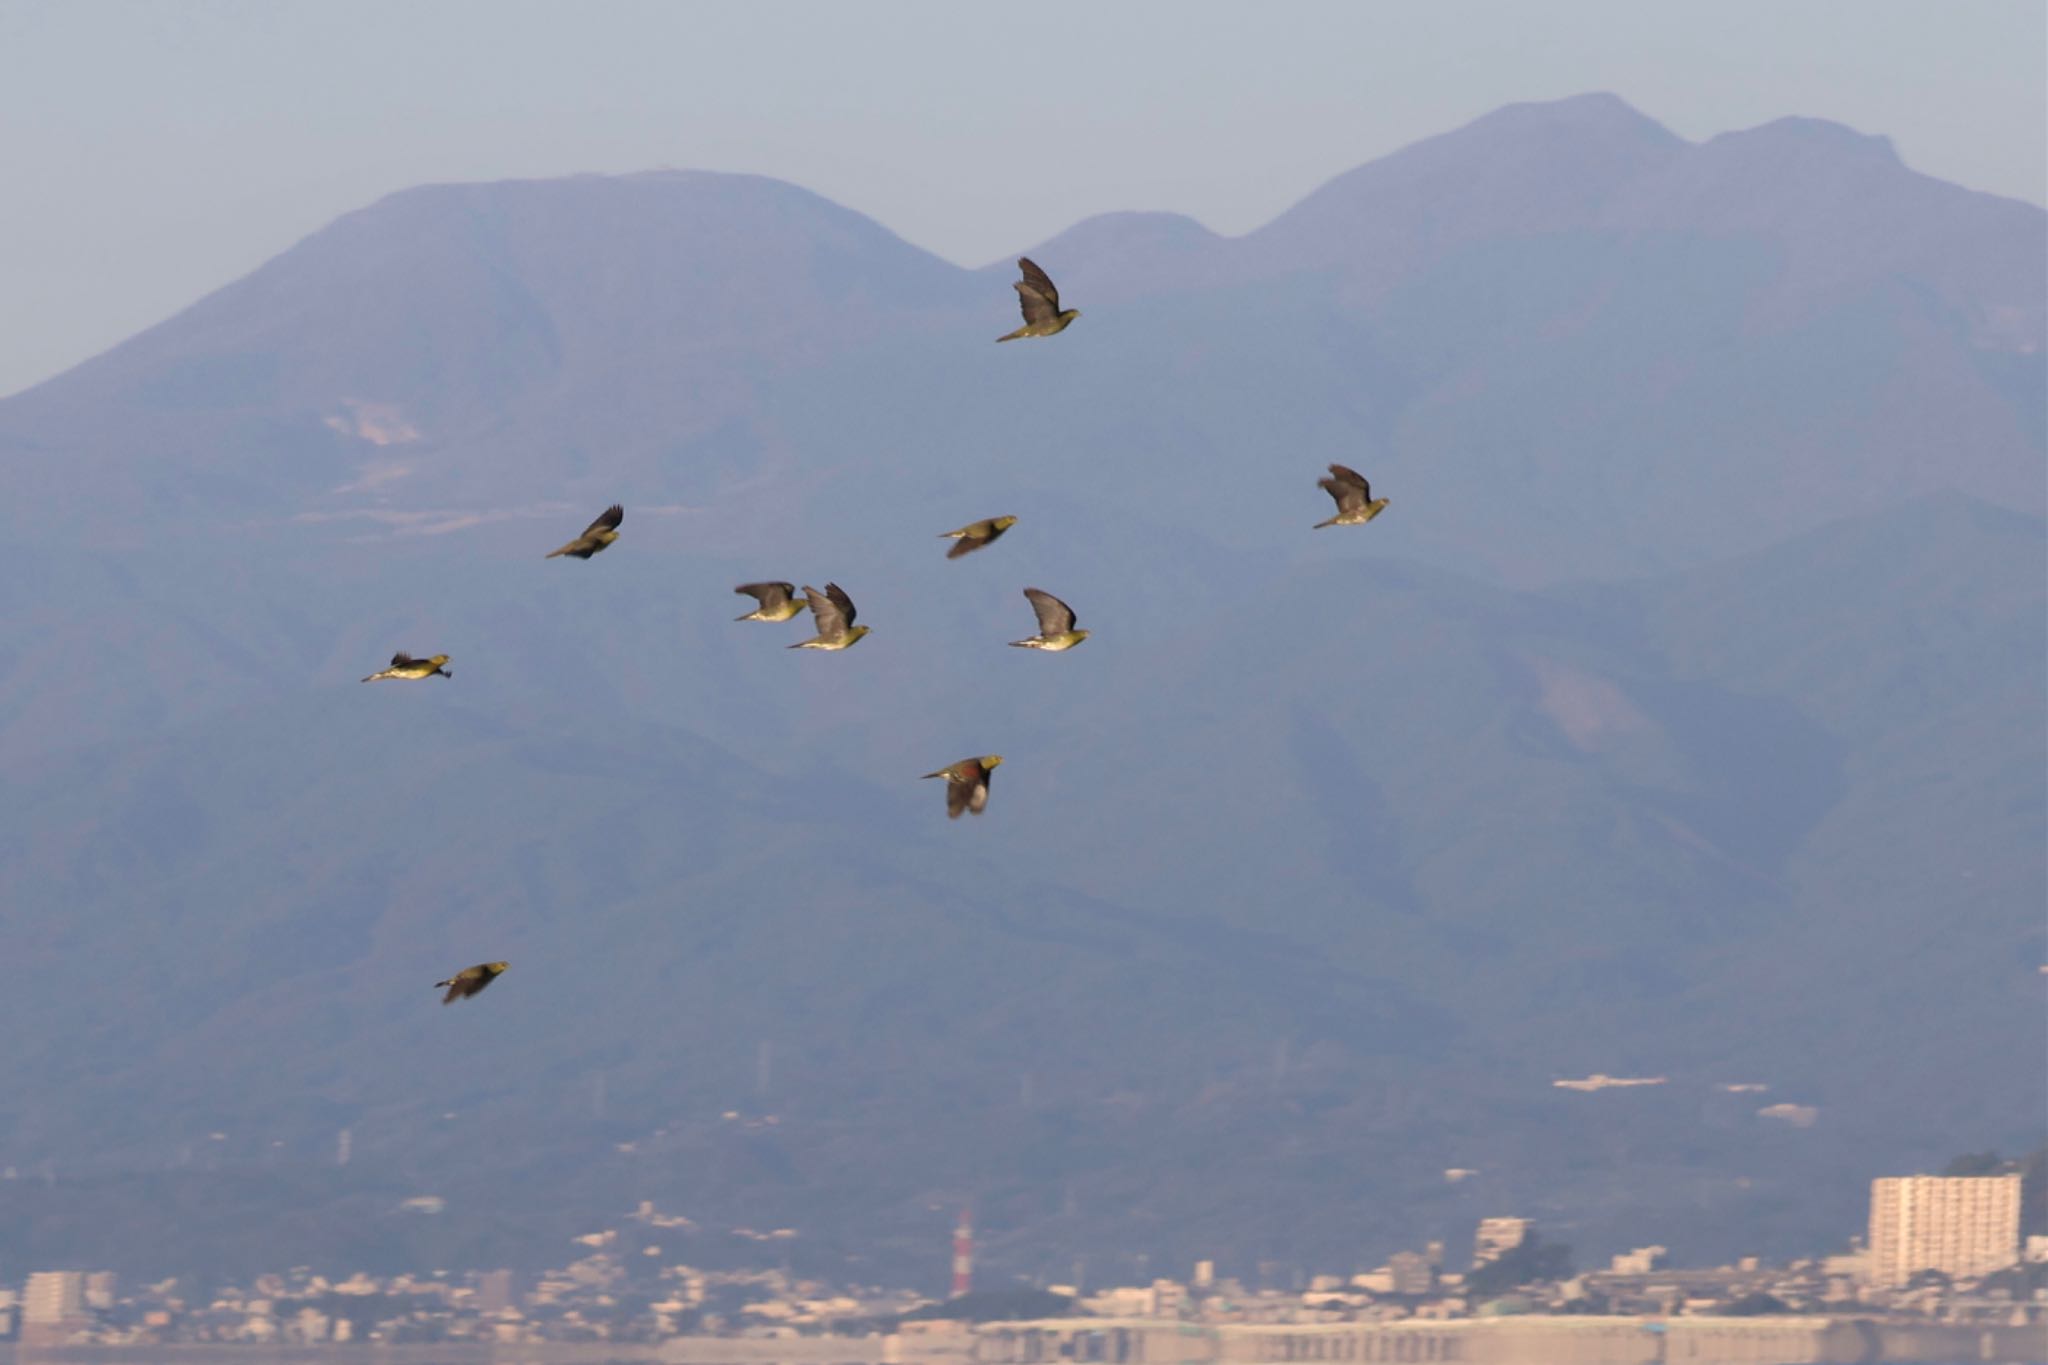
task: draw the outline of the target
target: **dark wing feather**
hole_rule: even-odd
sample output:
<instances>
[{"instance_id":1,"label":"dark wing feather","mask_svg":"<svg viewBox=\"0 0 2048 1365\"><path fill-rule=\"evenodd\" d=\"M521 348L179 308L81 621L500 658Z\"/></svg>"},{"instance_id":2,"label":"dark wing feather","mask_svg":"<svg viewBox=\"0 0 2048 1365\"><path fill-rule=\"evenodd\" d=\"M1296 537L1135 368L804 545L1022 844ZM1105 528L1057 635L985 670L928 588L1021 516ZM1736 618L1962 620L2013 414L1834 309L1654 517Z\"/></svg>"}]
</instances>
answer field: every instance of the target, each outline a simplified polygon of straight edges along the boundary
<instances>
[{"instance_id":1,"label":"dark wing feather","mask_svg":"<svg viewBox=\"0 0 2048 1365\"><path fill-rule=\"evenodd\" d=\"M393 655L390 666L394 668L403 666L414 662L413 658L408 653L401 651Z\"/></svg>"},{"instance_id":2,"label":"dark wing feather","mask_svg":"<svg viewBox=\"0 0 2048 1365\"><path fill-rule=\"evenodd\" d=\"M960 776L957 783L949 783L949 799L955 792L959 793L966 810L977 815L983 811L987 803L992 775L979 758L964 760L956 766Z\"/></svg>"},{"instance_id":3,"label":"dark wing feather","mask_svg":"<svg viewBox=\"0 0 2048 1365\"><path fill-rule=\"evenodd\" d=\"M843 625L850 626L857 620L857 609L848 595L835 583L827 583L825 593L843 616Z\"/></svg>"},{"instance_id":4,"label":"dark wing feather","mask_svg":"<svg viewBox=\"0 0 2048 1365\"><path fill-rule=\"evenodd\" d=\"M1333 497L1340 512L1347 512L1361 508L1370 500L1369 482L1354 470L1334 463L1329 468L1331 476L1318 481L1319 485Z\"/></svg>"},{"instance_id":5,"label":"dark wing feather","mask_svg":"<svg viewBox=\"0 0 2048 1365\"><path fill-rule=\"evenodd\" d=\"M1056 302L1049 301L1023 282L1018 282L1013 285L1019 295L1022 318L1029 327L1056 320L1058 310Z\"/></svg>"},{"instance_id":6,"label":"dark wing feather","mask_svg":"<svg viewBox=\"0 0 2048 1365\"><path fill-rule=\"evenodd\" d=\"M969 781L964 781L959 777L949 773L946 791L948 818L956 819L967 810L975 784Z\"/></svg>"},{"instance_id":7,"label":"dark wing feather","mask_svg":"<svg viewBox=\"0 0 2048 1365\"><path fill-rule=\"evenodd\" d=\"M1038 621L1041 635L1049 637L1060 635L1072 630L1076 619L1075 615L1069 607L1059 599L1039 589L1028 587L1022 591L1032 605Z\"/></svg>"},{"instance_id":8,"label":"dark wing feather","mask_svg":"<svg viewBox=\"0 0 2048 1365\"><path fill-rule=\"evenodd\" d=\"M815 626L819 637L828 639L835 638L845 632L848 623L838 604L828 594L834 585L828 585L828 593L822 593L813 587L805 586L804 592L807 605L814 617Z\"/></svg>"},{"instance_id":9,"label":"dark wing feather","mask_svg":"<svg viewBox=\"0 0 2048 1365\"><path fill-rule=\"evenodd\" d=\"M999 533L994 530L994 519L985 519L964 527L956 534L954 543L947 552L947 558L951 559L963 556L984 547Z\"/></svg>"},{"instance_id":10,"label":"dark wing feather","mask_svg":"<svg viewBox=\"0 0 2048 1365\"><path fill-rule=\"evenodd\" d=\"M1029 258L1020 257L1018 267L1023 276L1023 284L1049 304L1055 316L1059 308L1059 294L1057 288L1047 274Z\"/></svg>"},{"instance_id":11,"label":"dark wing feather","mask_svg":"<svg viewBox=\"0 0 2048 1365\"><path fill-rule=\"evenodd\" d=\"M786 582L759 582L740 585L734 589L735 593L754 597L763 609L778 608L790 600L797 594L794 585Z\"/></svg>"},{"instance_id":12,"label":"dark wing feather","mask_svg":"<svg viewBox=\"0 0 2048 1365\"><path fill-rule=\"evenodd\" d=\"M589 537L601 530L617 530L623 519L623 507L615 503L591 523L586 529L584 536Z\"/></svg>"}]
</instances>

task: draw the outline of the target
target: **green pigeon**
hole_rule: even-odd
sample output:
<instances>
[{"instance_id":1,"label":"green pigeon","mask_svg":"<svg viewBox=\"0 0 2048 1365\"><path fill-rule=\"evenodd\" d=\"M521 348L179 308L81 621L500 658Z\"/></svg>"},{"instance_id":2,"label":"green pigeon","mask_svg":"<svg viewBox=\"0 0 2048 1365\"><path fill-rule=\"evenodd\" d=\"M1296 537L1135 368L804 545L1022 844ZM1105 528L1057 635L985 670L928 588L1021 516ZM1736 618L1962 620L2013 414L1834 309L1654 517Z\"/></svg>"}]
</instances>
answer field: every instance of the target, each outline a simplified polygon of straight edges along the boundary
<instances>
[{"instance_id":1,"label":"green pigeon","mask_svg":"<svg viewBox=\"0 0 2048 1365\"><path fill-rule=\"evenodd\" d=\"M940 538L950 539L956 542L947 552L947 559L958 558L983 548L1002 536L1018 519L1013 516L1002 516L982 520L943 534Z\"/></svg>"},{"instance_id":2,"label":"green pigeon","mask_svg":"<svg viewBox=\"0 0 2048 1365\"><path fill-rule=\"evenodd\" d=\"M869 632L869 627L853 624L858 613L849 596L835 583L828 583L823 592L807 585L804 590L806 602L814 617L817 633L813 638L787 647L794 649L844 650L856 643Z\"/></svg>"},{"instance_id":3,"label":"green pigeon","mask_svg":"<svg viewBox=\"0 0 2048 1365\"><path fill-rule=\"evenodd\" d=\"M549 553L546 558L570 556L586 560L605 549L618 538L618 528L623 518L623 507L615 503L593 521L579 537Z\"/></svg>"},{"instance_id":4,"label":"green pigeon","mask_svg":"<svg viewBox=\"0 0 2048 1365\"><path fill-rule=\"evenodd\" d=\"M1315 525L1314 529L1335 525L1361 525L1370 521L1386 508L1390 500L1386 498L1373 499L1368 481L1354 470L1338 464L1330 464L1329 476L1318 481L1318 485L1331 495L1337 506L1337 515Z\"/></svg>"},{"instance_id":5,"label":"green pigeon","mask_svg":"<svg viewBox=\"0 0 2048 1365\"><path fill-rule=\"evenodd\" d=\"M445 667L451 656L442 653L425 658L415 658L402 651L393 656L390 667L363 678L363 682L391 679L416 680L438 675L448 679L453 677Z\"/></svg>"},{"instance_id":6,"label":"green pigeon","mask_svg":"<svg viewBox=\"0 0 2048 1365\"><path fill-rule=\"evenodd\" d=\"M948 819L957 819L963 812L982 813L987 804L992 770L1004 761L1001 755L985 755L980 757L965 759L934 772L923 775L925 779L946 778L946 792Z\"/></svg>"},{"instance_id":7,"label":"green pigeon","mask_svg":"<svg viewBox=\"0 0 2048 1365\"><path fill-rule=\"evenodd\" d=\"M754 597L758 604L757 609L734 620L741 621L783 622L799 615L805 608L805 603L792 583L781 581L766 581L738 585L734 593Z\"/></svg>"},{"instance_id":8,"label":"green pigeon","mask_svg":"<svg viewBox=\"0 0 2048 1365\"><path fill-rule=\"evenodd\" d=\"M445 980L435 983L436 988L447 988L442 1001L444 1006L482 992L501 974L508 969L509 964L503 960L466 967Z\"/></svg>"},{"instance_id":9,"label":"green pigeon","mask_svg":"<svg viewBox=\"0 0 2048 1365\"><path fill-rule=\"evenodd\" d=\"M1010 643L1015 647L1061 652L1076 646L1089 636L1089 630L1075 628L1075 614L1063 601L1039 589L1028 587L1022 591L1032 605L1039 623L1039 633L1032 637Z\"/></svg>"},{"instance_id":10,"label":"green pigeon","mask_svg":"<svg viewBox=\"0 0 2048 1365\"><path fill-rule=\"evenodd\" d=\"M1028 258L1020 258L1017 265L1024 278L1013 285L1019 296L1024 326L996 339L1001 342L1022 338L1048 336L1061 332L1082 314L1077 309L1060 310L1058 289L1041 268Z\"/></svg>"}]
</instances>

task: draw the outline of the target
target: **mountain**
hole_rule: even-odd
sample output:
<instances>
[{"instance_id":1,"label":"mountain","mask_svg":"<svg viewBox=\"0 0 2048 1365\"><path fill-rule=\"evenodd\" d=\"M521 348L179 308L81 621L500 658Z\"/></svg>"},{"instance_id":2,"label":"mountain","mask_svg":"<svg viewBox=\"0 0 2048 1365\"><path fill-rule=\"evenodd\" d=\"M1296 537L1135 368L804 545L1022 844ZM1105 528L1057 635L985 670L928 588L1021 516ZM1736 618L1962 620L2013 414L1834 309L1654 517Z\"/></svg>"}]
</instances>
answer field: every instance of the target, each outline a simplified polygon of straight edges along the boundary
<instances>
[{"instance_id":1,"label":"mountain","mask_svg":"<svg viewBox=\"0 0 2048 1365\"><path fill-rule=\"evenodd\" d=\"M109 354L0 406L11 574L0 586L0 869L0 1172L0 1238L0 1263L186 1267L549 1264L569 1237L648 1200L697 1220L686 1260L764 1255L733 1228L793 1227L808 1269L936 1278L957 1205L972 1199L996 1275L1188 1260L1336 1267L1519 1210L1587 1254L1657 1239L1688 1255L1811 1252L1858 1226L1869 1178L1989 1145L2028 1146L2039 1123L2045 722L2039 212L1915 176L1878 140L1800 120L1691 145L1608 96L1510 108L1341 177L1260 231L1226 239L1173 214L1109 214L1030 250L1087 316L1059 340L995 348L1014 315L1008 264L963 271L806 192L753 177L670 174L412 190L360 212ZM732 583L768 576L844 583L875 633L845 655L789 654L799 626L737 625ZM1359 464L1394 504L1371 528L1311 532L1327 460ZM985 751L1006 754L986 816L949 823L925 771ZM1069 599L1094 638L1061 657L1007 649L1030 628L1027 582ZM619 545L587 564L541 559L615 498L628 507ZM396 648L453 655L451 681L359 685ZM469 961L514 963L490 993L444 1011L429 984ZM1021 518L999 546L948 564L939 531L1004 511ZM1593 1072L1668 1076L1665 1085L1581 1096L1550 1082ZM1818 1108L1810 1129L1757 1112L1778 1102Z\"/></svg>"},{"instance_id":2,"label":"mountain","mask_svg":"<svg viewBox=\"0 0 2048 1365\"><path fill-rule=\"evenodd\" d=\"M1367 466L1387 490L1434 506L1401 552L1520 584L1685 567L1947 487L2032 512L2044 502L2044 214L1912 173L1878 140L1814 120L1785 120L1692 145L1608 95L1512 107L1343 175L1258 231L1225 239L1172 215L1108 215L1032 250L1086 314L1084 329L1020 359L987 343L1013 323L1008 264L963 272L810 193L758 177L673 173L411 189L336 222L244 279L90 363L0 405L12 536L128 544L313 518L337 535L549 514L608 501L686 507L747 546L777 525L829 517L843 476L893 497L994 471L1016 493L1087 492L1122 513L1186 522L1242 548L1257 538L1213 513L1220 500L1262 526L1315 508L1309 477L1332 457Z\"/></svg>"}]
</instances>

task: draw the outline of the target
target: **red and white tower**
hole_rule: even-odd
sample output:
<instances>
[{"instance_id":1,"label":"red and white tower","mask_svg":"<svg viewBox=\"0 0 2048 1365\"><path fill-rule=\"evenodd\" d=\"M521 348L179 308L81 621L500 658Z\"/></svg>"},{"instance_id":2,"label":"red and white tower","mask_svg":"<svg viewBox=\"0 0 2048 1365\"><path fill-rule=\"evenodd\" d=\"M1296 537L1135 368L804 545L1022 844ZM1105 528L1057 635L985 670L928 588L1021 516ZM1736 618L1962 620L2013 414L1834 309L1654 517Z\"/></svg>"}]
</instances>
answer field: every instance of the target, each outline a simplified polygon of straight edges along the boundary
<instances>
[{"instance_id":1,"label":"red and white tower","mask_svg":"<svg viewBox=\"0 0 2048 1365\"><path fill-rule=\"evenodd\" d=\"M970 1206L963 1206L954 1232L952 1268L952 1297L958 1298L970 1293L972 1286L973 1250L973 1235Z\"/></svg>"}]
</instances>

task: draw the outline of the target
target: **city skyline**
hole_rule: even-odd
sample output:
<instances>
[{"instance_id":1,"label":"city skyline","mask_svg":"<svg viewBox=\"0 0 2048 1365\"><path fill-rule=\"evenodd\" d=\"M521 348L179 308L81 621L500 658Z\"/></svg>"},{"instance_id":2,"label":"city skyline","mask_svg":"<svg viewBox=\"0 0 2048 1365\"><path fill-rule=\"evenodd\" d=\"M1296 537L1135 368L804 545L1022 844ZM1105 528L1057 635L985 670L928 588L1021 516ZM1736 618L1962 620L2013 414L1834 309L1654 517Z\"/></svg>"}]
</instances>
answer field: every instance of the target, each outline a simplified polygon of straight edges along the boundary
<instances>
[{"instance_id":1,"label":"city skyline","mask_svg":"<svg viewBox=\"0 0 2048 1365\"><path fill-rule=\"evenodd\" d=\"M1845 1325L1865 1345L1892 1332L1921 1349L2017 1349L2048 1327L2048 1220L2030 1192L2031 1233L2021 1245L2020 1169L1986 1169L1965 1176L1880 1178L1871 1183L1870 1244L1773 1265L1753 1256L1715 1268L1674 1266L1661 1244L1613 1254L1606 1270L1573 1264L1570 1249L1547 1242L1535 1220L1493 1215L1476 1225L1470 1268L1453 1270L1439 1241L1357 1273L1294 1273L1292 1286L1247 1285L1209 1260L1134 1283L1005 1285L977 1290L969 1281L966 1214L953 1235L950 1291L945 1297L775 1269L696 1267L649 1240L692 1222L643 1202L632 1216L578 1238L575 1260L526 1276L504 1269L340 1276L301 1266L207 1289L177 1276L128 1293L111 1272L32 1271L19 1294L0 1283L0 1341L16 1336L27 1346L91 1345L118 1348L205 1341L234 1346L465 1342L505 1345L606 1341L652 1347L765 1336L807 1361L818 1347L836 1360L963 1359L1025 1363L1082 1352L1081 1342L1117 1337L1109 1359L1143 1359L1143 1334L1153 1330L1206 1333L1204 1360L1372 1359L1422 1330L1464 1343L1458 1358L1485 1361L1570 1360L1613 1333L1699 1334L1693 1358L1751 1360L1750 1347L1729 1346L1729 1330L1798 1358ZM1483 1324L1526 1316L1572 1330L1498 1340ZM2028 1183L2043 1180L2041 1151L2024 1164ZM1958 1158L1957 1166L1997 1166L1989 1154ZM801 1349L790 1344L796 1332L827 1334Z\"/></svg>"}]
</instances>

